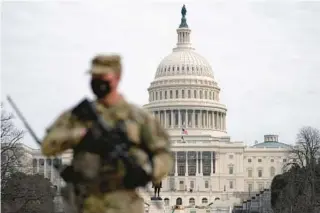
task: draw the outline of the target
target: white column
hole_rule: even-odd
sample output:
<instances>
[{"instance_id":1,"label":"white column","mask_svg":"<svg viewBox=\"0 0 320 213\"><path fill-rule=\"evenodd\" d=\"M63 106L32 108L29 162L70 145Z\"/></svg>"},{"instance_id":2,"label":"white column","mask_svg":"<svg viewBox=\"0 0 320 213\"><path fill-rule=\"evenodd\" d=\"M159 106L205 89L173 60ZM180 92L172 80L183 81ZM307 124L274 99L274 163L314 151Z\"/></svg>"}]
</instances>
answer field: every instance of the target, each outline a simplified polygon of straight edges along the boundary
<instances>
[{"instance_id":1,"label":"white column","mask_svg":"<svg viewBox=\"0 0 320 213\"><path fill-rule=\"evenodd\" d=\"M195 110L193 110L192 113L192 127L195 128Z\"/></svg>"},{"instance_id":2,"label":"white column","mask_svg":"<svg viewBox=\"0 0 320 213\"><path fill-rule=\"evenodd\" d=\"M47 160L45 157L44 162L44 177L47 178Z\"/></svg>"},{"instance_id":3,"label":"white column","mask_svg":"<svg viewBox=\"0 0 320 213\"><path fill-rule=\"evenodd\" d=\"M186 127L189 127L188 114L188 110L186 110L185 113L185 117Z\"/></svg>"},{"instance_id":4,"label":"white column","mask_svg":"<svg viewBox=\"0 0 320 213\"><path fill-rule=\"evenodd\" d=\"M182 124L181 123L181 112L179 108L178 113L178 127L180 128Z\"/></svg>"},{"instance_id":5,"label":"white column","mask_svg":"<svg viewBox=\"0 0 320 213\"><path fill-rule=\"evenodd\" d=\"M199 168L198 164L199 160L198 151L196 151L196 176L197 176L199 172Z\"/></svg>"},{"instance_id":6,"label":"white column","mask_svg":"<svg viewBox=\"0 0 320 213\"><path fill-rule=\"evenodd\" d=\"M178 169L177 162L177 156L178 158L177 153L176 151L175 154L175 176L178 176L178 171L177 173Z\"/></svg>"},{"instance_id":7,"label":"white column","mask_svg":"<svg viewBox=\"0 0 320 213\"><path fill-rule=\"evenodd\" d=\"M209 118L208 109L206 112L206 128L209 128Z\"/></svg>"},{"instance_id":8,"label":"white column","mask_svg":"<svg viewBox=\"0 0 320 213\"><path fill-rule=\"evenodd\" d=\"M213 166L214 168L213 161L213 152L211 152L211 175L212 177L214 173L213 172Z\"/></svg>"},{"instance_id":9,"label":"white column","mask_svg":"<svg viewBox=\"0 0 320 213\"><path fill-rule=\"evenodd\" d=\"M188 152L186 152L186 172L185 176L188 176Z\"/></svg>"}]
</instances>

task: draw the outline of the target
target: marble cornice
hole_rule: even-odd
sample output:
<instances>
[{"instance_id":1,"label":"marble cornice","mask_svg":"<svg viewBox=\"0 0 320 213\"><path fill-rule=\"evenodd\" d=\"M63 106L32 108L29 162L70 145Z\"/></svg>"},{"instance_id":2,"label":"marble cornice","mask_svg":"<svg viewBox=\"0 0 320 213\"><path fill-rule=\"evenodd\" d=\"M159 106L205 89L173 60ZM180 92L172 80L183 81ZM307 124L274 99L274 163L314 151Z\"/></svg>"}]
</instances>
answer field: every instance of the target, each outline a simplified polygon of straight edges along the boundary
<instances>
[{"instance_id":1,"label":"marble cornice","mask_svg":"<svg viewBox=\"0 0 320 213\"><path fill-rule=\"evenodd\" d=\"M165 101L167 102L162 101L157 103L152 102L145 105L143 105L143 108L151 110L175 110L180 109L184 110L188 108L191 110L192 109L216 109L214 110L220 109L222 113L223 112L227 112L227 109L225 105L223 104L205 101L185 101L182 99L176 99L174 102L170 101ZM179 103L176 102L180 101L179 102Z\"/></svg>"}]
</instances>

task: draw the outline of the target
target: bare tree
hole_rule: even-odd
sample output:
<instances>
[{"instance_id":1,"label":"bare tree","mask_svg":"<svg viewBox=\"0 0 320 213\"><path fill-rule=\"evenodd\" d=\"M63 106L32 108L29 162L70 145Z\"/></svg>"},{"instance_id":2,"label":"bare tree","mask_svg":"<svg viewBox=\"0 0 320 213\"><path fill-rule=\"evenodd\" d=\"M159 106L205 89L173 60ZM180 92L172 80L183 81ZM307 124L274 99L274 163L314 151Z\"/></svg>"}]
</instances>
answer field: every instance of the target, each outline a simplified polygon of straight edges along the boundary
<instances>
[{"instance_id":1,"label":"bare tree","mask_svg":"<svg viewBox=\"0 0 320 213\"><path fill-rule=\"evenodd\" d=\"M17 171L22 165L20 160L23 155L23 151L21 149L19 145L23 137L24 133L23 131L16 128L13 122L14 117L13 114L6 112L1 105L2 110L1 113L1 189L3 189L11 174Z\"/></svg>"},{"instance_id":2,"label":"bare tree","mask_svg":"<svg viewBox=\"0 0 320 213\"><path fill-rule=\"evenodd\" d=\"M320 152L320 132L318 129L310 127L302 127L297 135L297 143L292 149L289 155L291 158L286 166L290 170L281 175L282 184L279 177L273 179L273 196L274 194L273 202L275 209L281 209L282 212L307 212L314 213L319 211L320 197L320 190L318 186L320 182L320 169L318 159Z\"/></svg>"}]
</instances>

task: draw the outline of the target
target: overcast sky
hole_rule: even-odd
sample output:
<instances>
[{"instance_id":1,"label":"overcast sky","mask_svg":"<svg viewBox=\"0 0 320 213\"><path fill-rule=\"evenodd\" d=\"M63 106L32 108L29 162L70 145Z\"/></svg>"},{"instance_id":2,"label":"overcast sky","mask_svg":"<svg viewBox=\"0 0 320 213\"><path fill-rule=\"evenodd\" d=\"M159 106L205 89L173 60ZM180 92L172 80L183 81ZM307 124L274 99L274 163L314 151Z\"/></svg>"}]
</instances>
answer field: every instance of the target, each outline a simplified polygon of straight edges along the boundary
<instances>
[{"instance_id":1,"label":"overcast sky","mask_svg":"<svg viewBox=\"0 0 320 213\"><path fill-rule=\"evenodd\" d=\"M89 85L89 77L83 73L88 69L90 60L95 54L115 52L122 54L124 66L124 76L121 86L121 90L127 99L139 105L147 104L148 98L147 89L154 77L157 66L166 55L170 54L176 43L176 29L179 25L181 16L180 12L183 2L187 8L187 21L192 31L191 37L194 48L209 61L214 71L215 78L221 88L221 102L227 105L227 128L232 140L253 144L254 140L263 141L263 134L278 134L281 141L287 143L294 143L298 129L305 125L320 128L320 9L320 3L297 3L286 1L235 1L228 3L224 1L149 1L118 1L101 1L39 2L7 2L2 4L1 39L2 100L7 110L12 111L5 99L6 95L10 94L39 136L43 137L45 128L65 109L75 104L85 96L91 96ZM28 135L24 139L29 146L36 147ZM17 120L16 124L22 128L22 123Z\"/></svg>"}]
</instances>

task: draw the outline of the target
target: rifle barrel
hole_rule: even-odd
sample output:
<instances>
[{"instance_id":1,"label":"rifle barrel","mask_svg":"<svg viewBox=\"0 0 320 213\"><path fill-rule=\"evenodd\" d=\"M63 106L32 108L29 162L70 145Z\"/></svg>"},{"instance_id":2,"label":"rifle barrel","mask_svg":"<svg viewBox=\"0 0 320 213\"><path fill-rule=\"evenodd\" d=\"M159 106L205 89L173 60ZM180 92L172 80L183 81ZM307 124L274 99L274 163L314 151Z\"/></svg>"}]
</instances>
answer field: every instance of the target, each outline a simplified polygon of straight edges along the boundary
<instances>
[{"instance_id":1,"label":"rifle barrel","mask_svg":"<svg viewBox=\"0 0 320 213\"><path fill-rule=\"evenodd\" d=\"M8 101L13 108L14 110L17 114L19 118L20 118L24 125L27 129L36 142L40 145L41 145L41 143L39 139L36 135L35 133L30 126L24 117L21 112L16 105L9 95L8 94L7 99Z\"/></svg>"}]
</instances>

